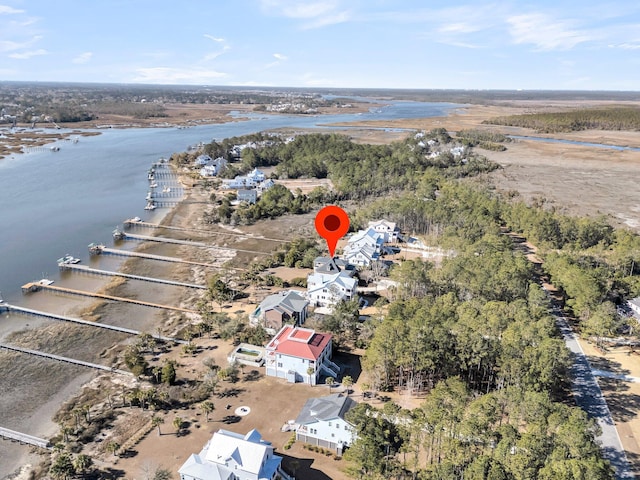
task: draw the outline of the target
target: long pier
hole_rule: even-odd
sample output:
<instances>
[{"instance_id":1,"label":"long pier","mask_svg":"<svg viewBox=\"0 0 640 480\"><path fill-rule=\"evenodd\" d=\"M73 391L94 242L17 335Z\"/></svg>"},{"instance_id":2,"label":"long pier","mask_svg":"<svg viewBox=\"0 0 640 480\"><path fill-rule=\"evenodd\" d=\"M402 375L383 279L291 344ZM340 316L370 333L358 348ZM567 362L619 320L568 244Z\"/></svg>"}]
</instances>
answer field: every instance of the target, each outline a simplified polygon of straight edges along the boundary
<instances>
[{"instance_id":1,"label":"long pier","mask_svg":"<svg viewBox=\"0 0 640 480\"><path fill-rule=\"evenodd\" d=\"M0 311L2 311L2 307L4 307L4 311L21 313L30 315L39 316L50 319L62 321L109 330L132 335L141 335L141 331L113 325L79 319L75 318L27 308L4 303L5 304L0 304ZM163 342L173 342L181 344L187 344L188 342L175 338L152 334L152 337Z\"/></svg>"},{"instance_id":2,"label":"long pier","mask_svg":"<svg viewBox=\"0 0 640 480\"><path fill-rule=\"evenodd\" d=\"M59 267L63 270L75 270L83 273L110 276L114 276L131 279L163 284L174 286L184 287L205 290L206 286L195 284L181 282L137 275L111 271L96 269L84 265L59 263Z\"/></svg>"},{"instance_id":3,"label":"long pier","mask_svg":"<svg viewBox=\"0 0 640 480\"><path fill-rule=\"evenodd\" d=\"M12 351L31 355L58 361L100 370L106 371L123 375L131 376L134 375L130 372L102 365L62 356L16 346L0 343L0 348Z\"/></svg>"},{"instance_id":4,"label":"long pier","mask_svg":"<svg viewBox=\"0 0 640 480\"><path fill-rule=\"evenodd\" d=\"M128 219L123 222L124 226L136 227L153 228L199 233L210 235L225 235L245 238L248 239L262 240L286 243L290 241L286 239L280 239L257 236L245 233L240 233L224 231L213 231L198 229L190 229L182 227L164 225L160 224L141 221L137 221L132 219Z\"/></svg>"},{"instance_id":5,"label":"long pier","mask_svg":"<svg viewBox=\"0 0 640 480\"><path fill-rule=\"evenodd\" d=\"M44 449L50 450L53 448L49 441L45 439L12 430L6 428L0 427L0 437L9 440L38 447Z\"/></svg>"},{"instance_id":6,"label":"long pier","mask_svg":"<svg viewBox=\"0 0 640 480\"><path fill-rule=\"evenodd\" d=\"M123 233L125 239L130 239L142 241L151 241L165 243L185 245L206 248L215 248L225 250L248 253L262 255L268 255L271 253L228 247L223 247L212 244L207 244L203 242L199 242L186 240L173 239L165 237L159 237L126 233Z\"/></svg>"},{"instance_id":7,"label":"long pier","mask_svg":"<svg viewBox=\"0 0 640 480\"><path fill-rule=\"evenodd\" d=\"M102 253L122 256L135 257L161 261L201 266L220 269L225 267L209 263L199 262L182 259L178 257L172 257L125 250L109 248L102 245L96 246L90 247L90 253L95 254L100 254ZM229 268L232 270L246 270L244 269L237 268Z\"/></svg>"},{"instance_id":8,"label":"long pier","mask_svg":"<svg viewBox=\"0 0 640 480\"><path fill-rule=\"evenodd\" d=\"M159 304L138 300L91 292L56 286L44 283L41 281L28 283L22 286L23 292L33 292L41 290L49 290L55 292L66 294L72 294L114 301L134 304L144 306L169 310L178 311L184 313L197 313L196 311L179 307Z\"/></svg>"}]
</instances>

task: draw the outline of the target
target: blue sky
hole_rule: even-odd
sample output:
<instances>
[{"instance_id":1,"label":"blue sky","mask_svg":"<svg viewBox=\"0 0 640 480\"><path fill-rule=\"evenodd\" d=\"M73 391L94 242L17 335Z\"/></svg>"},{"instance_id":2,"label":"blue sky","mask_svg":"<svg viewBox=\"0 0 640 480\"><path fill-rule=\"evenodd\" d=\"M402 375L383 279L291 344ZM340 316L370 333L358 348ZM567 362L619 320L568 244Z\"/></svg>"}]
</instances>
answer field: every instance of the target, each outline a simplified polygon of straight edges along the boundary
<instances>
[{"instance_id":1,"label":"blue sky","mask_svg":"<svg viewBox=\"0 0 640 480\"><path fill-rule=\"evenodd\" d=\"M544 0L528 3L503 1L435 2L427 0L94 0L0 0L0 80L101 82L132 83L310 87L640 90L640 3L636 0L611 2Z\"/></svg>"}]
</instances>

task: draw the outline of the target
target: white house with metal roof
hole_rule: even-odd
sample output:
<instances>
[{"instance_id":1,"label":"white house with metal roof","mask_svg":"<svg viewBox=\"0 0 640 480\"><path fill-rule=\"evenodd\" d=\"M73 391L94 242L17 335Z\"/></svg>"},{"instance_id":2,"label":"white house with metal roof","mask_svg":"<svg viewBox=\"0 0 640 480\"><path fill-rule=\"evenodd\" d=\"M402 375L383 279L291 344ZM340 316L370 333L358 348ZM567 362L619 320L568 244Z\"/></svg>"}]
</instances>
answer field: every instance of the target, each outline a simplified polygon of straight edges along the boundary
<instances>
[{"instance_id":1,"label":"white house with metal roof","mask_svg":"<svg viewBox=\"0 0 640 480\"><path fill-rule=\"evenodd\" d=\"M339 454L355 440L356 436L355 427L345 419L345 414L358 404L352 399L342 394L333 394L331 395L307 400L296 420L296 440L315 445L335 450Z\"/></svg>"},{"instance_id":2,"label":"white house with metal roof","mask_svg":"<svg viewBox=\"0 0 640 480\"><path fill-rule=\"evenodd\" d=\"M221 429L216 432L199 454L192 454L178 471L182 480L274 480L279 477L286 479L291 479L281 468L282 457L274 455L274 449L270 442L263 440L261 434L255 429L244 435Z\"/></svg>"},{"instance_id":3,"label":"white house with metal roof","mask_svg":"<svg viewBox=\"0 0 640 480\"><path fill-rule=\"evenodd\" d=\"M399 237L400 231L395 222L391 222L383 219L381 220L368 222L368 228L373 230L378 233L382 234L383 236L384 243L388 243L397 242Z\"/></svg>"}]
</instances>

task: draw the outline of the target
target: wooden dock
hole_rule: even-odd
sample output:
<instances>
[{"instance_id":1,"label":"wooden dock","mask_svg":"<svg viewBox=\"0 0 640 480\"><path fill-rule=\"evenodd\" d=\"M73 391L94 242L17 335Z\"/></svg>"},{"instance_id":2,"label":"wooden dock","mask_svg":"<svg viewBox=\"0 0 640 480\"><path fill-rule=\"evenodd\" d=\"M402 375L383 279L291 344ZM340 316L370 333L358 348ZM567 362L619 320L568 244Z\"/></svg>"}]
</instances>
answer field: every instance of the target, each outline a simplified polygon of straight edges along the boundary
<instances>
[{"instance_id":1,"label":"wooden dock","mask_svg":"<svg viewBox=\"0 0 640 480\"><path fill-rule=\"evenodd\" d=\"M186 240L173 239L165 237L161 237L124 233L124 238L142 241L149 241L173 244L192 246L204 248L215 248L219 249L260 255L270 255L270 252L265 252L228 247L224 247L212 244L208 244L201 242Z\"/></svg>"},{"instance_id":2,"label":"wooden dock","mask_svg":"<svg viewBox=\"0 0 640 480\"><path fill-rule=\"evenodd\" d=\"M4 439L28 445L35 446L39 448L50 450L53 448L49 441L45 439L12 430L6 428L0 427L0 436Z\"/></svg>"},{"instance_id":3,"label":"wooden dock","mask_svg":"<svg viewBox=\"0 0 640 480\"><path fill-rule=\"evenodd\" d=\"M11 351L27 354L61 362L77 365L100 370L115 373L122 375L132 376L133 374L130 372L102 365L62 356L52 354L36 350L0 343L0 348Z\"/></svg>"},{"instance_id":4,"label":"wooden dock","mask_svg":"<svg viewBox=\"0 0 640 480\"><path fill-rule=\"evenodd\" d=\"M0 307L4 306L6 311L44 317L50 319L69 322L87 326L109 330L132 335L140 335L142 332L136 330L103 323L89 321L32 309L22 307L8 304L0 304ZM166 337L152 334L153 338L165 342L173 343L186 344L189 342L171 337Z\"/></svg>"},{"instance_id":5,"label":"wooden dock","mask_svg":"<svg viewBox=\"0 0 640 480\"><path fill-rule=\"evenodd\" d=\"M134 227L153 228L198 233L208 235L224 235L237 237L241 237L247 239L262 240L285 243L291 241L288 239L279 239L260 236L255 236L251 234L225 231L214 231L199 229L190 229L182 227L164 225L160 224L141 221L136 221L132 219L128 219L123 222L124 226Z\"/></svg>"},{"instance_id":6,"label":"wooden dock","mask_svg":"<svg viewBox=\"0 0 640 480\"><path fill-rule=\"evenodd\" d=\"M186 260L178 257L173 257L150 254L139 252L117 249L109 248L102 245L90 247L90 253L95 254L100 254L102 253L122 256L144 258L154 260L200 266L219 269L226 267L209 263L199 262ZM230 270L246 270L239 268L230 268Z\"/></svg>"},{"instance_id":7,"label":"wooden dock","mask_svg":"<svg viewBox=\"0 0 640 480\"><path fill-rule=\"evenodd\" d=\"M114 301L128 303L155 308L177 311L184 313L197 313L196 311L179 307L159 304L138 300L84 291L51 285L44 284L42 281L28 283L22 286L22 290L26 293L31 292L36 292L40 290L47 290L58 293L78 295Z\"/></svg>"},{"instance_id":8,"label":"wooden dock","mask_svg":"<svg viewBox=\"0 0 640 480\"><path fill-rule=\"evenodd\" d=\"M60 263L59 265L60 269L78 271L82 273L110 276L116 276L124 278L162 284L203 290L207 288L206 286L175 281L137 275L111 271L96 269L84 265L74 264L70 264Z\"/></svg>"}]
</instances>

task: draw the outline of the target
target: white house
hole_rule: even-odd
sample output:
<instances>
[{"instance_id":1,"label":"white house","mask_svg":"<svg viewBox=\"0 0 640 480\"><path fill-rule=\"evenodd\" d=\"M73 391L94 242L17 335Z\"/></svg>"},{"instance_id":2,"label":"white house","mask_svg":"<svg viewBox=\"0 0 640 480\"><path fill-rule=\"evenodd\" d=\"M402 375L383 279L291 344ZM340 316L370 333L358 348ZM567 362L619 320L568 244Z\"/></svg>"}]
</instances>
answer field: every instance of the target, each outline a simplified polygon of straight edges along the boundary
<instances>
[{"instance_id":1,"label":"white house","mask_svg":"<svg viewBox=\"0 0 640 480\"><path fill-rule=\"evenodd\" d=\"M223 180L223 188L230 189L252 188L261 186L266 180L265 174L256 168L245 176L237 176L233 179ZM273 183L270 179L268 184L261 187L263 190L271 187Z\"/></svg>"},{"instance_id":2,"label":"white house","mask_svg":"<svg viewBox=\"0 0 640 480\"><path fill-rule=\"evenodd\" d=\"M195 162L196 166L201 166L208 165L212 160L210 156L205 154L203 154L198 156Z\"/></svg>"},{"instance_id":3,"label":"white house","mask_svg":"<svg viewBox=\"0 0 640 480\"><path fill-rule=\"evenodd\" d=\"M378 233L373 227L368 229L359 231L350 238L343 252L343 258L350 264L362 266L368 266L380 256L385 237L385 233Z\"/></svg>"},{"instance_id":4,"label":"white house","mask_svg":"<svg viewBox=\"0 0 640 480\"><path fill-rule=\"evenodd\" d=\"M381 220L368 222L368 228L373 230L378 233L383 234L383 239L384 243L390 243L397 242L399 235L400 231L395 222L391 222L383 219Z\"/></svg>"},{"instance_id":5,"label":"white house","mask_svg":"<svg viewBox=\"0 0 640 480\"><path fill-rule=\"evenodd\" d=\"M281 468L282 457L274 455L274 449L270 442L263 440L260 433L255 429L243 435L221 429L212 437L199 454L192 454L178 471L182 480L275 480L279 476L285 479L290 478Z\"/></svg>"},{"instance_id":6,"label":"white house","mask_svg":"<svg viewBox=\"0 0 640 480\"><path fill-rule=\"evenodd\" d=\"M633 313L634 317L639 320L640 320L640 297L636 297L636 298L629 300L627 300L627 304Z\"/></svg>"},{"instance_id":7,"label":"white house","mask_svg":"<svg viewBox=\"0 0 640 480\"><path fill-rule=\"evenodd\" d=\"M300 292L289 290L267 296L250 316L250 323L262 325L268 333L273 334L280 329L286 324L292 324L296 326L302 325L305 321L307 316L307 308L309 303Z\"/></svg>"},{"instance_id":8,"label":"white house","mask_svg":"<svg viewBox=\"0 0 640 480\"><path fill-rule=\"evenodd\" d=\"M345 419L345 414L357 404L354 400L341 394L308 399L295 421L296 427L296 440L315 445L335 450L341 455L344 448L350 446L356 437L355 427Z\"/></svg>"},{"instance_id":9,"label":"white house","mask_svg":"<svg viewBox=\"0 0 640 480\"><path fill-rule=\"evenodd\" d=\"M307 298L312 306L325 307L331 307L341 301L348 301L356 297L357 290L357 279L353 278L355 271L347 268L340 267L345 265L344 261L340 259L334 259L327 257L317 257L314 262L314 272L307 277Z\"/></svg>"},{"instance_id":10,"label":"white house","mask_svg":"<svg viewBox=\"0 0 640 480\"><path fill-rule=\"evenodd\" d=\"M303 382L315 385L322 373L336 378L341 369L331 361L332 351L331 335L326 333L318 333L313 330L289 325L284 325L265 348L266 352L265 357L266 375L287 379L290 383Z\"/></svg>"},{"instance_id":11,"label":"white house","mask_svg":"<svg viewBox=\"0 0 640 480\"><path fill-rule=\"evenodd\" d=\"M307 297L311 305L322 307L331 307L342 301L349 301L355 298L357 290L357 279L354 279L347 271L342 271L334 274L316 273L309 274L307 280Z\"/></svg>"}]
</instances>

